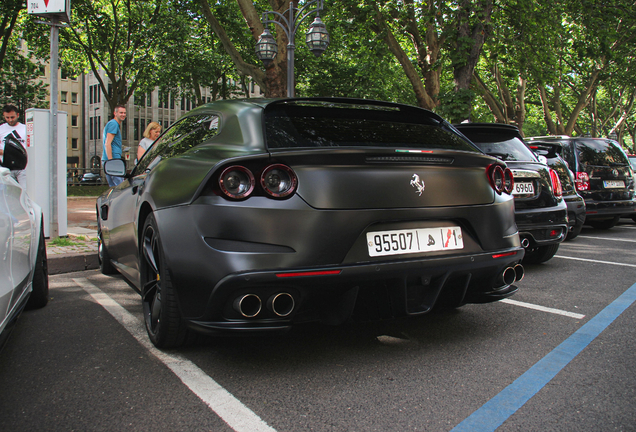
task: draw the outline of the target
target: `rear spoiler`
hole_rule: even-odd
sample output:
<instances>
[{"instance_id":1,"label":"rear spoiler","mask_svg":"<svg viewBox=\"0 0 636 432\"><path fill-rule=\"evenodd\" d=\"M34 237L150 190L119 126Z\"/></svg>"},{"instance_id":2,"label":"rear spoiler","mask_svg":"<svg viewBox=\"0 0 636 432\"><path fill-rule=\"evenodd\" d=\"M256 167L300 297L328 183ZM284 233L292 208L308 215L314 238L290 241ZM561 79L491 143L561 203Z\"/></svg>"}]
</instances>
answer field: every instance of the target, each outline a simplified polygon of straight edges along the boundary
<instances>
[{"instance_id":1,"label":"rear spoiler","mask_svg":"<svg viewBox=\"0 0 636 432\"><path fill-rule=\"evenodd\" d=\"M532 141L534 142L527 143L528 147L534 152L539 155L544 156L548 158L553 158L561 154L562 146L559 144L544 142L538 142Z\"/></svg>"}]
</instances>

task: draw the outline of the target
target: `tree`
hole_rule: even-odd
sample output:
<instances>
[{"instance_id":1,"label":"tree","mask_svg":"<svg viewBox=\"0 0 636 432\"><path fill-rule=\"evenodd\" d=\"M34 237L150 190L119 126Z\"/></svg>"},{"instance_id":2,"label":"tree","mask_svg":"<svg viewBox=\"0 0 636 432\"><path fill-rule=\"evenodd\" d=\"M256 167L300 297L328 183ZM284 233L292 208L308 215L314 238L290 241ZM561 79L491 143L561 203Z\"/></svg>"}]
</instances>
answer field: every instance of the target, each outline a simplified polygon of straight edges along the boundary
<instances>
[{"instance_id":1,"label":"tree","mask_svg":"<svg viewBox=\"0 0 636 432\"><path fill-rule=\"evenodd\" d=\"M69 28L61 32L61 44L62 58L77 70L85 70L88 66L93 72L112 111L117 105L126 103L139 86L147 86L156 81L156 53L166 26L170 24L167 18L167 0L150 0L146 1L124 0L74 0L73 5L73 12ZM110 83L105 82L100 74L100 69L104 72Z\"/></svg>"},{"instance_id":2,"label":"tree","mask_svg":"<svg viewBox=\"0 0 636 432\"><path fill-rule=\"evenodd\" d=\"M4 0L0 5L0 15L1 19L0 26L0 72L3 68L4 62L7 52L11 46L11 37L16 26L20 12L26 8L23 0Z\"/></svg>"}]
</instances>

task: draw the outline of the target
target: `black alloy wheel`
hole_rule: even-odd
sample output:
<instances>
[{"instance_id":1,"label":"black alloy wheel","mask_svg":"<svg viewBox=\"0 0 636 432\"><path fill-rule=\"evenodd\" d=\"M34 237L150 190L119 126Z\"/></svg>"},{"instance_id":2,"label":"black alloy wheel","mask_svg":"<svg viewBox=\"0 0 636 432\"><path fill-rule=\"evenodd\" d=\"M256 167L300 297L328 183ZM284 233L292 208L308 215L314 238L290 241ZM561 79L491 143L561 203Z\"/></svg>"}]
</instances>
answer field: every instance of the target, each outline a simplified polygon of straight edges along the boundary
<instances>
[{"instance_id":1,"label":"black alloy wheel","mask_svg":"<svg viewBox=\"0 0 636 432\"><path fill-rule=\"evenodd\" d=\"M176 297L166 265L159 234L154 216L150 214L144 224L140 248L140 262L143 314L148 335L152 343L159 348L174 348L183 345L189 333L186 325L181 318Z\"/></svg>"},{"instance_id":2,"label":"black alloy wheel","mask_svg":"<svg viewBox=\"0 0 636 432\"><path fill-rule=\"evenodd\" d=\"M101 226L102 225L98 225L98 259L100 266L100 271L105 275L110 275L118 273L116 269L112 264L106 247L103 242Z\"/></svg>"},{"instance_id":3,"label":"black alloy wheel","mask_svg":"<svg viewBox=\"0 0 636 432\"><path fill-rule=\"evenodd\" d=\"M569 231L566 237L566 240L572 240L578 236L581 233L583 226L582 222L581 224L577 225L574 226L571 231Z\"/></svg>"},{"instance_id":4,"label":"black alloy wheel","mask_svg":"<svg viewBox=\"0 0 636 432\"><path fill-rule=\"evenodd\" d=\"M42 221L41 226L35 265L32 283L32 291L26 305L26 309L34 309L41 308L47 305L49 294L48 266L47 262L46 247L43 222Z\"/></svg>"}]
</instances>

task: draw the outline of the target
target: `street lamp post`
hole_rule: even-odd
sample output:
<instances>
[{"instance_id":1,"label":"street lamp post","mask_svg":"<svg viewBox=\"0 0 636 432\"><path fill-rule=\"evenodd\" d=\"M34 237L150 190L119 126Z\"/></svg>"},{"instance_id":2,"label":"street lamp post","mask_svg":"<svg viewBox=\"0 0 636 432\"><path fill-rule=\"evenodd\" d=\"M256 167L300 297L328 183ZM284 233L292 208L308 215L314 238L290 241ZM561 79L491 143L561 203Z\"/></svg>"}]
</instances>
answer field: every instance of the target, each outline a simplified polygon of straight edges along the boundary
<instances>
[{"instance_id":1,"label":"street lamp post","mask_svg":"<svg viewBox=\"0 0 636 432\"><path fill-rule=\"evenodd\" d=\"M288 97L294 97L295 92L294 69L295 34L302 22L310 15L315 12L316 16L306 35L306 42L310 50L317 57L321 55L327 48L329 44L329 35L325 25L320 18L319 14L323 10L324 0L311 0L298 10L290 0L289 8L285 15L275 11L265 11L262 16L262 21L265 26L271 23L278 24L285 32L288 38L287 53L287 93ZM265 28L256 45L256 53L258 58L263 62L266 67L272 62L278 51L277 43L269 30ZM270 13L280 18L280 20L273 20L267 19ZM316 3L316 8L305 13L305 10Z\"/></svg>"}]
</instances>

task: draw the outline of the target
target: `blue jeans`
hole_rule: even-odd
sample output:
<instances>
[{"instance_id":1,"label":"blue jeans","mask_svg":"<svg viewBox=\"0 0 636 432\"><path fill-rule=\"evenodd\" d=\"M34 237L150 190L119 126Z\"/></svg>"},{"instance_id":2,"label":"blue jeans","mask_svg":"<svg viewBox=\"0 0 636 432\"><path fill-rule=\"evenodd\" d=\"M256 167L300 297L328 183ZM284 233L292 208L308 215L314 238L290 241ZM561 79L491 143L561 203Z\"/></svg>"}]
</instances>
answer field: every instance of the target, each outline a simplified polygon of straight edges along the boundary
<instances>
[{"instance_id":1,"label":"blue jeans","mask_svg":"<svg viewBox=\"0 0 636 432\"><path fill-rule=\"evenodd\" d=\"M122 178L124 177L119 177L111 176L107 174L105 174L107 181L108 185L111 187L116 186L122 183L124 179Z\"/></svg>"}]
</instances>

